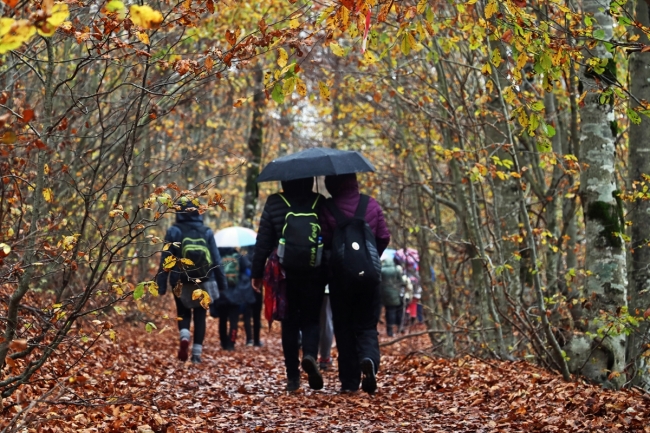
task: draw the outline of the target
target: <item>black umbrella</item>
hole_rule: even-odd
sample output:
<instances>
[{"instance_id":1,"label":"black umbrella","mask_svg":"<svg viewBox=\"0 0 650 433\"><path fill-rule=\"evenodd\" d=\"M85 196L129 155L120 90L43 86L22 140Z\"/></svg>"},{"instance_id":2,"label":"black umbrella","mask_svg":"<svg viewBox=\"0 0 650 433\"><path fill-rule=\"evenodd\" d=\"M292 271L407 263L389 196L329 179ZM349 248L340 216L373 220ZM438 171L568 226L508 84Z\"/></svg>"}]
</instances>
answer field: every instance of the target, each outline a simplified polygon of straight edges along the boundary
<instances>
[{"instance_id":1,"label":"black umbrella","mask_svg":"<svg viewBox=\"0 0 650 433\"><path fill-rule=\"evenodd\" d=\"M257 182L261 182L277 180L285 181L316 176L336 175L363 172L375 172L374 166L362 155L356 151L346 151L329 148L313 148L278 158L272 161L265 167L257 178Z\"/></svg>"}]
</instances>

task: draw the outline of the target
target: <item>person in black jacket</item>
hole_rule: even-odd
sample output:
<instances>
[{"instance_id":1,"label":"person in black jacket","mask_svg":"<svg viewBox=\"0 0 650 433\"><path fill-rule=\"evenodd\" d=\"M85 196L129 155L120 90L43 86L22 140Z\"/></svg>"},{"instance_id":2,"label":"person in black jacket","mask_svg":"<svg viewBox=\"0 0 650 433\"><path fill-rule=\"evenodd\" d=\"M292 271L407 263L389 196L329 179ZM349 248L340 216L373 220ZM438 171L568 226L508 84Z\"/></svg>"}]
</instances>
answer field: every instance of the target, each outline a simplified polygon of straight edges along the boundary
<instances>
[{"instance_id":1,"label":"person in black jacket","mask_svg":"<svg viewBox=\"0 0 650 433\"><path fill-rule=\"evenodd\" d=\"M316 362L318 351L320 327L320 312L325 284L324 273L321 267L304 275L286 271L287 297L287 312L282 324L282 342L287 378L287 391L296 391L300 385L300 376L299 365L308 374L309 384L312 389L322 389L323 381ZM253 258L252 273L252 281L254 289L260 292L266 260L277 246L282 235L286 215L290 208L289 204L302 205L316 203L318 199L324 199L313 191L313 177L282 182L283 194L272 194L266 202L260 222ZM301 331L303 355L302 364L299 357L299 342Z\"/></svg>"},{"instance_id":2,"label":"person in black jacket","mask_svg":"<svg viewBox=\"0 0 650 433\"><path fill-rule=\"evenodd\" d=\"M203 224L203 219L192 202L184 197L179 202L180 210L176 212L176 222L167 230L164 241L170 246L168 250L162 252L159 269L156 279L160 296L166 293L168 280L171 287L175 288L179 282L184 286L181 292L181 297L174 295L178 315L181 319L178 323L180 334L180 346L177 357L182 361L186 361L189 355L190 325L193 315L194 323L194 335L191 362L200 363L206 327L206 310L201 306L195 306L191 300L191 296L184 296L199 287L208 292L213 304L219 297L219 292L227 289L227 283L220 265L221 259L216 244L212 230ZM194 282L190 282L187 276L177 264L169 273L162 268L166 258L172 256L181 258L181 250L180 246L183 240L183 233L192 228L202 231L209 251L212 265L204 281L198 285Z\"/></svg>"},{"instance_id":3,"label":"person in black jacket","mask_svg":"<svg viewBox=\"0 0 650 433\"><path fill-rule=\"evenodd\" d=\"M227 247L218 249L222 259L222 268L227 280L227 289L221 292L219 300L212 306L211 315L219 318L219 336L222 349L229 351L234 351L237 338L238 324L241 307L255 301L254 296L250 281L251 269L251 265L247 257L239 253L235 248ZM234 272L238 275L230 275L230 269L234 268L228 265L228 260L236 260L236 264Z\"/></svg>"}]
</instances>

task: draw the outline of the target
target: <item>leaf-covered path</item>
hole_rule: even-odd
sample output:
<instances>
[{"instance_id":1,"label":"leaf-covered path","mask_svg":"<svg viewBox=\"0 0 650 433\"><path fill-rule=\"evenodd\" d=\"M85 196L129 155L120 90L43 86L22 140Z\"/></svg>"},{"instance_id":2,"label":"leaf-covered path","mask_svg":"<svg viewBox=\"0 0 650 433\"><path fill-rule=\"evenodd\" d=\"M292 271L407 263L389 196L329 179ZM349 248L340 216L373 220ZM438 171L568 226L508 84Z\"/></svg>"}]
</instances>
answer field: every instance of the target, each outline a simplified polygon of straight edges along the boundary
<instances>
[{"instance_id":1,"label":"leaf-covered path","mask_svg":"<svg viewBox=\"0 0 650 433\"><path fill-rule=\"evenodd\" d=\"M203 364L180 363L176 358L177 331L169 329L148 334L138 328L122 327L116 344L101 340L90 353L90 358L49 397L65 403L57 405L34 404L27 413L35 432L75 431L90 432L266 432L420 432L643 431L650 432L650 398L634 391L611 392L580 383L564 383L560 377L525 363L486 362L469 357L452 361L428 357L424 351L427 337L416 337L382 348L383 355L377 395L371 397L364 393L340 394L335 371L325 373L325 388L321 391L310 391L304 378L300 392L286 394L279 337L279 324L269 333L263 331L266 345L262 348L244 347L242 334L236 352L225 352L218 349L216 320L209 319ZM114 404L97 404L110 398Z\"/></svg>"}]
</instances>

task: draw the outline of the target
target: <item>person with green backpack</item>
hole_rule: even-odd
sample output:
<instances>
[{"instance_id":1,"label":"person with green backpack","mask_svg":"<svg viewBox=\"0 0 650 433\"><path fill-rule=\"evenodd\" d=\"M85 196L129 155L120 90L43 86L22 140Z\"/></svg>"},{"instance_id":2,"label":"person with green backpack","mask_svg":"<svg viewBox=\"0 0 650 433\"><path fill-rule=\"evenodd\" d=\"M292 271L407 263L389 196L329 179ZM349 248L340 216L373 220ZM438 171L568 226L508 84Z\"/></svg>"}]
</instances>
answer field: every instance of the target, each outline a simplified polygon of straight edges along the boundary
<instances>
[{"instance_id":1,"label":"person with green backpack","mask_svg":"<svg viewBox=\"0 0 650 433\"><path fill-rule=\"evenodd\" d=\"M287 379L286 391L294 392L300 388L300 366L307 373L310 389L323 389L323 379L319 371L317 361L320 330L320 313L325 287L325 274L320 264L323 246L320 231L318 209L322 196L312 191L314 182L313 177L282 182L283 192L271 195L265 204L259 226L253 258L252 273L252 281L254 289L260 292L262 285L262 279L267 258L276 250L282 267L286 275L286 316L281 320L282 330L282 343ZM300 336L302 332L302 362L300 358Z\"/></svg>"},{"instance_id":2,"label":"person with green backpack","mask_svg":"<svg viewBox=\"0 0 650 433\"><path fill-rule=\"evenodd\" d=\"M190 322L194 319L194 336L191 351L191 362L200 364L206 325L206 309L219 298L219 293L227 289L227 283L221 267L221 258L211 229L203 224L203 219L198 210L198 201L194 202L186 197L182 197L177 204L176 222L167 230L164 241L168 249L162 251L158 273L156 279L159 295L165 295L168 285L172 286L179 320L180 342L178 357L180 361L188 361L190 346ZM209 300L203 295L198 299L193 299L193 293L197 290L201 290L209 295Z\"/></svg>"}]
</instances>

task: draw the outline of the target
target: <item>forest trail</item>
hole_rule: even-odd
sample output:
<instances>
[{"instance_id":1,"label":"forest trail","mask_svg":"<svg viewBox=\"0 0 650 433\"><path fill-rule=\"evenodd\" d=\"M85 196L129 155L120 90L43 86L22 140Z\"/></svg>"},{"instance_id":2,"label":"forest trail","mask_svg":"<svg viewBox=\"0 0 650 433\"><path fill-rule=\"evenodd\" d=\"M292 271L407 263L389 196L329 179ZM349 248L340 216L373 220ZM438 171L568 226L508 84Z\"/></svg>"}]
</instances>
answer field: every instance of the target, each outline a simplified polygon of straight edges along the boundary
<instances>
[{"instance_id":1,"label":"forest trail","mask_svg":"<svg viewBox=\"0 0 650 433\"><path fill-rule=\"evenodd\" d=\"M147 333L140 327L124 324L117 327L118 337L114 344L105 338L99 341L69 376L48 398L61 404L33 404L26 413L32 432L282 432L289 431L312 432L510 432L555 431L560 432L633 431L650 432L650 398L635 391L612 392L578 382L564 383L560 377L524 362L483 361L467 356L453 361L429 357L426 353L428 339L422 335L383 347L378 392L374 397L364 393L340 394L336 371L325 372L325 389L318 391L309 390L305 376L298 392L290 394L284 391L285 381L278 322L271 331L263 329L264 348L246 347L242 328L235 353L222 351L217 340L217 320L209 318L202 364L182 363L176 359L177 331L171 327ZM383 334L380 341L389 341Z\"/></svg>"}]
</instances>

